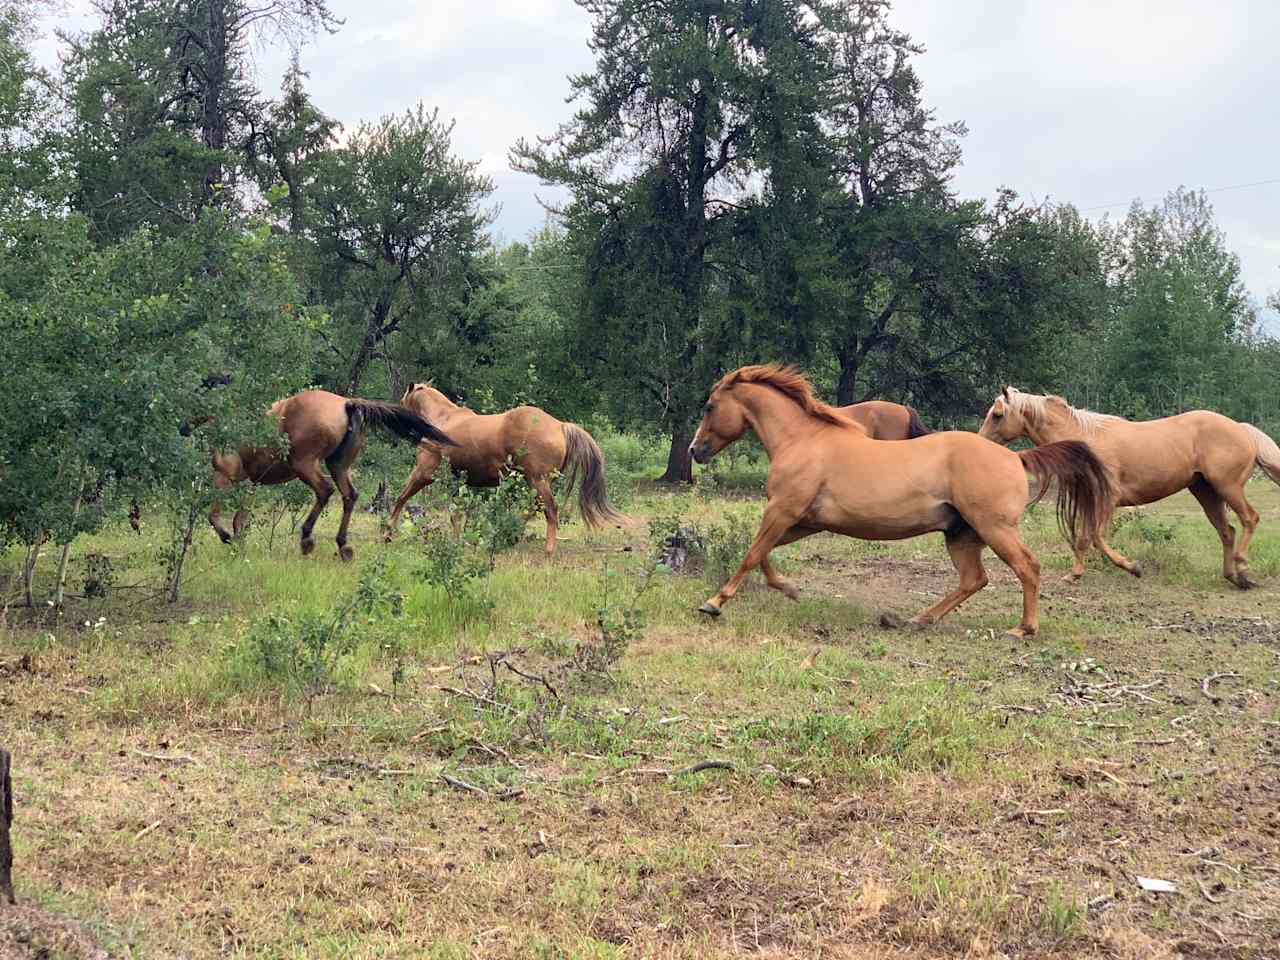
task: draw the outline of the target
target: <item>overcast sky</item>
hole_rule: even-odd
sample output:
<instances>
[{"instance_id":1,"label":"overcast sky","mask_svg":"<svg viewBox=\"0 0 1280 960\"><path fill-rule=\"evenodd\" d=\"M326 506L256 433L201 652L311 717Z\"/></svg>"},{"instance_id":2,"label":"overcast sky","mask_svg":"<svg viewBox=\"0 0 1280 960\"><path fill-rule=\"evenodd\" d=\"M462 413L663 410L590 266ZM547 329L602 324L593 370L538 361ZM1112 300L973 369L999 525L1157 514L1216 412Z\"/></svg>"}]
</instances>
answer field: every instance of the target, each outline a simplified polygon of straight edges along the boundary
<instances>
[{"instance_id":1,"label":"overcast sky","mask_svg":"<svg viewBox=\"0 0 1280 960\"><path fill-rule=\"evenodd\" d=\"M897 0L892 21L929 48L917 62L927 101L942 121L963 120L970 130L955 187L965 197L990 197L1004 184L1029 198L1071 202L1091 216L1122 216L1134 197L1151 204L1178 185L1207 190L1231 247L1242 259L1245 281L1258 302L1280 286L1280 82L1274 39L1280 35L1280 4L1265 0L1098 0L983 0ZM501 211L494 230L503 239L521 239L543 222L535 179L509 171L506 152L517 138L548 134L568 115L566 74L591 68L587 18L570 0L329 0L346 25L335 35L319 37L302 51L313 97L322 108L348 126L424 102L456 120L455 148L495 178ZM256 52L263 90L274 91L288 57L284 50L265 48ZM70 0L64 23L84 24L85 0ZM53 60L53 41L46 40L44 55Z\"/></svg>"}]
</instances>

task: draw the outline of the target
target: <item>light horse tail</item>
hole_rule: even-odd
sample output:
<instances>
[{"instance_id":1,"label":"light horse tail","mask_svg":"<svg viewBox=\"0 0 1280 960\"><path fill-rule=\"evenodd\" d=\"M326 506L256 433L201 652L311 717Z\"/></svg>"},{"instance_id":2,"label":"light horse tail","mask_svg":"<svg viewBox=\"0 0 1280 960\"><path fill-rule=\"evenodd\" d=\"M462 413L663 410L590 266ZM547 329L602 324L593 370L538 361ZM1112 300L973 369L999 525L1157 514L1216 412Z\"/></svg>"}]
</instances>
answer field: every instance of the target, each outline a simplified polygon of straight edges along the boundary
<instances>
[{"instance_id":1,"label":"light horse tail","mask_svg":"<svg viewBox=\"0 0 1280 960\"><path fill-rule=\"evenodd\" d=\"M923 422L914 407L906 406L909 415L907 429L907 439L913 439L931 434L933 432Z\"/></svg>"},{"instance_id":2,"label":"light horse tail","mask_svg":"<svg viewBox=\"0 0 1280 960\"><path fill-rule=\"evenodd\" d=\"M345 406L348 422L347 432L339 446L327 459L341 459L355 437L362 433L366 425L376 426L402 439L417 443L425 440L448 446L457 446L456 442L439 429L408 407L398 404L366 399L349 399Z\"/></svg>"},{"instance_id":3,"label":"light horse tail","mask_svg":"<svg viewBox=\"0 0 1280 960\"><path fill-rule=\"evenodd\" d=\"M581 483L579 487L579 507L583 520L592 527L610 524L630 524L630 518L616 510L608 501L604 471L604 456L599 446L589 433L576 424L564 423L562 429L566 444L566 453L562 468L568 467L566 478L566 497L570 494L581 472Z\"/></svg>"},{"instance_id":4,"label":"light horse tail","mask_svg":"<svg viewBox=\"0 0 1280 960\"><path fill-rule=\"evenodd\" d=\"M1280 485L1280 446L1268 435L1253 425L1245 423L1241 424L1254 442L1256 447L1256 464L1269 479Z\"/></svg>"},{"instance_id":5,"label":"light horse tail","mask_svg":"<svg viewBox=\"0 0 1280 960\"><path fill-rule=\"evenodd\" d=\"M1031 502L1035 503L1044 497L1052 483L1057 483L1057 515L1059 526L1069 543L1074 545L1084 540L1094 540L1113 503L1115 494L1107 469L1086 442L1071 440L1051 443L1020 452L1024 467L1038 482L1039 490Z\"/></svg>"}]
</instances>

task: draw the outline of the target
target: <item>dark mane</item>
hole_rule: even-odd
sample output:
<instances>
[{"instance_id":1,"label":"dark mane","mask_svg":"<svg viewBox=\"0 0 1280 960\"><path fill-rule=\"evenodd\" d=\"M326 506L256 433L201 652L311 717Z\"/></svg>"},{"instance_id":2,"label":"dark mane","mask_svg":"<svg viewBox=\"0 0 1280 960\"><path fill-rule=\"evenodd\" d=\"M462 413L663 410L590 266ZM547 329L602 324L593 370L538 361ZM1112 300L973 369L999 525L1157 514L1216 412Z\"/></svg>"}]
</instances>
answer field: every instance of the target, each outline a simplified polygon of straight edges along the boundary
<instances>
[{"instance_id":1,"label":"dark mane","mask_svg":"<svg viewBox=\"0 0 1280 960\"><path fill-rule=\"evenodd\" d=\"M810 382L797 367L777 363L744 366L722 378L716 387L728 389L739 383L753 383L771 387L798 404L803 410L819 420L840 426L857 427L855 423L838 410L817 398Z\"/></svg>"}]
</instances>

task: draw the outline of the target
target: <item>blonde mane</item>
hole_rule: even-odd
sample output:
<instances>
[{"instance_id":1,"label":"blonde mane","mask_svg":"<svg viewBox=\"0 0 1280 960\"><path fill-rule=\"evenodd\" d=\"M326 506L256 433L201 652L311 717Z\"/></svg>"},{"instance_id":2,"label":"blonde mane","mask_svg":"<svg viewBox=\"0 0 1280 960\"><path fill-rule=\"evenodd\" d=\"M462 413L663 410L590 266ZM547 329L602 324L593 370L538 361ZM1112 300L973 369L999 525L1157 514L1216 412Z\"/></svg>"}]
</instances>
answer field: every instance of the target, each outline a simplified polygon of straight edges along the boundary
<instances>
[{"instance_id":1,"label":"blonde mane","mask_svg":"<svg viewBox=\"0 0 1280 960\"><path fill-rule=\"evenodd\" d=\"M1034 426L1040 426L1046 422L1050 405L1060 406L1074 424L1087 436L1093 436L1117 422L1122 422L1124 418L1071 406L1063 397L1056 395L1040 395L1021 392L1011 387L1001 396L1012 408Z\"/></svg>"},{"instance_id":2,"label":"blonde mane","mask_svg":"<svg viewBox=\"0 0 1280 960\"><path fill-rule=\"evenodd\" d=\"M861 427L835 408L817 398L809 380L794 366L777 363L744 366L723 377L714 389L729 389L740 383L752 383L771 387L798 404L804 411L817 419L836 425L854 427L865 433Z\"/></svg>"}]
</instances>

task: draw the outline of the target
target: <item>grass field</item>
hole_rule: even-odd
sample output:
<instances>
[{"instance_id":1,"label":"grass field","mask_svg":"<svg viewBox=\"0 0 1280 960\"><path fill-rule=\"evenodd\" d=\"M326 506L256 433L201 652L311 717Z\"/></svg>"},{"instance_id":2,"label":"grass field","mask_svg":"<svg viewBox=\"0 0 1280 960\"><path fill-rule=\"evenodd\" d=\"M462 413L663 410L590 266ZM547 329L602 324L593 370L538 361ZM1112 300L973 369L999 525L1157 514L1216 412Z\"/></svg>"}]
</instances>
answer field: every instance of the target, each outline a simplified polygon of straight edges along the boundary
<instances>
[{"instance_id":1,"label":"grass field","mask_svg":"<svg viewBox=\"0 0 1280 960\"><path fill-rule=\"evenodd\" d=\"M162 520L77 542L70 589L81 594L90 552L108 557L117 579L103 597L75 599L63 618L10 608L0 629L0 742L14 753L17 910L0 906L0 956L137 956L390 957L576 957L1277 956L1280 924L1280 490L1256 480L1249 493L1264 516L1251 567L1262 588L1243 594L1221 580L1219 542L1187 493L1122 520L1114 545L1142 560L1148 575L1137 581L1094 560L1083 583L1061 583L1069 558L1046 509L1027 520L1027 536L1045 568L1041 635L1023 643L1000 635L1018 620L1020 594L1011 573L988 554L992 584L942 624L924 632L879 627L880 614L914 615L955 580L939 536L883 546L821 535L781 550L786 576L803 589L798 604L764 588L757 573L716 623L694 611L716 588L699 572L654 575L626 618L651 552L646 525L594 534L571 522L554 563L541 558L541 521L499 562L484 603L456 602L418 576L423 546L410 529L384 548L369 514L353 530L356 563L343 566L333 553L334 509L321 521L315 555L301 558L286 521L270 543L263 523L242 546L225 548L202 526L182 602L172 607L153 597ZM310 673L264 671L270 637L320 629L339 615L363 572L378 601L348 613L350 645ZM622 504L636 518L681 516L698 525L759 517L759 495L661 492L636 486ZM1144 892L1137 877L1170 881L1176 893ZM22 558L15 548L0 569L15 578Z\"/></svg>"}]
</instances>

